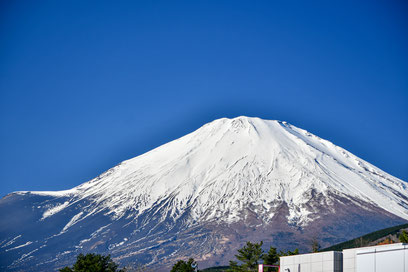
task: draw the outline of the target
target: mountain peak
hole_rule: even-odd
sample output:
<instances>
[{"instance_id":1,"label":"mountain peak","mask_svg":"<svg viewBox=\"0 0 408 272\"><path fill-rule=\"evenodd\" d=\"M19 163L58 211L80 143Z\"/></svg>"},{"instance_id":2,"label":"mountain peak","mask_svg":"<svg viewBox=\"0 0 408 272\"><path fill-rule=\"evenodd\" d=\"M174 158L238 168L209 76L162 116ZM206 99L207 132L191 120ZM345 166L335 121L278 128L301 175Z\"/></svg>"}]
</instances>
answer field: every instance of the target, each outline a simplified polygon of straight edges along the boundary
<instances>
[{"instance_id":1,"label":"mountain peak","mask_svg":"<svg viewBox=\"0 0 408 272\"><path fill-rule=\"evenodd\" d=\"M201 261L217 252L233 252L243 240L256 239L287 245L281 236L297 237L294 241L318 234L324 236L326 244L362 234L363 229L368 232L392 223L401 223L408 218L408 192L406 183L388 174L330 142L285 122L241 116L232 119L222 118L207 124L191 133L139 156L123 162L92 180L67 191L53 192L28 192L13 194L1 200L0 209L7 210L12 206L9 202L15 202L16 209L29 209L18 213L31 215L20 219L23 223L18 226L0 225L8 233L4 255L16 249L15 268L21 268L21 263L44 251L46 256L67 254L73 258L79 250L108 250L121 258L131 259L138 255L147 257L146 263L183 255L173 248L184 248L186 254L199 250ZM59 239L70 240L70 250L55 247L62 244ZM35 233L25 227L34 224L37 230L53 230L48 233ZM19 238L23 244L14 248L9 247ZM191 249L195 244L200 248Z\"/></svg>"},{"instance_id":2,"label":"mountain peak","mask_svg":"<svg viewBox=\"0 0 408 272\"><path fill-rule=\"evenodd\" d=\"M137 216L157 203L171 197L172 201L171 214L176 215L187 210L191 211L192 222L205 218L205 220L224 220L232 222L240 219L239 215L242 211L244 203L251 203L258 207L258 213L267 221L273 217L273 204L267 204L278 200L288 204L291 211L288 221L301 226L307 224L311 219L311 213L304 207L311 197L307 195L312 191L325 195L333 193L345 195L375 203L384 209L408 220L408 197L405 183L387 174L343 149L306 131L282 121L260 119L252 117L241 116L232 119L224 118L218 119L183 137L159 147L142 155L124 162L91 181L74 188L80 198L94 198L93 211L105 210L119 218L131 212ZM401 201L401 194L407 198Z\"/></svg>"}]
</instances>

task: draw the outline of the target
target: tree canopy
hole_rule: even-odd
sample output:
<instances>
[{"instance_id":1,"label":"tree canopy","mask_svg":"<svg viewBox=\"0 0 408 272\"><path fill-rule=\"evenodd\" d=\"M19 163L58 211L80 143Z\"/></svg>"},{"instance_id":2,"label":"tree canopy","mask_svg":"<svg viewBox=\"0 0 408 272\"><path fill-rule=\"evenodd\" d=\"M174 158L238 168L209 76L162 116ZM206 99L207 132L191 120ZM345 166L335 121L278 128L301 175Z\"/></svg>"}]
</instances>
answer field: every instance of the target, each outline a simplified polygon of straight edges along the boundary
<instances>
[{"instance_id":1,"label":"tree canopy","mask_svg":"<svg viewBox=\"0 0 408 272\"><path fill-rule=\"evenodd\" d=\"M174 265L173 266L170 272L192 272L197 271L197 264L192 257L186 263L184 260L180 260Z\"/></svg>"},{"instance_id":2,"label":"tree canopy","mask_svg":"<svg viewBox=\"0 0 408 272\"><path fill-rule=\"evenodd\" d=\"M265 254L263 254L263 256L264 264L269 265L274 265L278 263L279 263L279 259L280 255L278 253L276 248L272 247L270 247L269 251Z\"/></svg>"},{"instance_id":3,"label":"tree canopy","mask_svg":"<svg viewBox=\"0 0 408 272\"><path fill-rule=\"evenodd\" d=\"M321 248L317 238L315 236L311 241L311 251L314 253L319 252L320 248Z\"/></svg>"},{"instance_id":4,"label":"tree canopy","mask_svg":"<svg viewBox=\"0 0 408 272\"><path fill-rule=\"evenodd\" d=\"M247 242L245 246L238 250L238 254L234 256L239 260L237 261L230 261L230 267L229 272L257 271L258 271L258 264L260 264L263 259L263 264L270 265L274 265L279 264L279 257L284 256L295 255L299 254L298 249L296 249L293 251L286 251L288 252L281 251L278 253L276 248L270 247L269 251L265 254L262 248L263 242L262 242L256 243Z\"/></svg>"},{"instance_id":5,"label":"tree canopy","mask_svg":"<svg viewBox=\"0 0 408 272\"><path fill-rule=\"evenodd\" d=\"M408 233L404 230L403 229L400 235L399 234L399 239L401 243L408 243Z\"/></svg>"},{"instance_id":6,"label":"tree canopy","mask_svg":"<svg viewBox=\"0 0 408 272\"><path fill-rule=\"evenodd\" d=\"M72 268L68 267L61 269L60 268L60 272L123 272L126 270L118 269L118 265L112 261L110 255L105 256L98 254L94 254L90 253L85 255L79 254L75 263Z\"/></svg>"}]
</instances>

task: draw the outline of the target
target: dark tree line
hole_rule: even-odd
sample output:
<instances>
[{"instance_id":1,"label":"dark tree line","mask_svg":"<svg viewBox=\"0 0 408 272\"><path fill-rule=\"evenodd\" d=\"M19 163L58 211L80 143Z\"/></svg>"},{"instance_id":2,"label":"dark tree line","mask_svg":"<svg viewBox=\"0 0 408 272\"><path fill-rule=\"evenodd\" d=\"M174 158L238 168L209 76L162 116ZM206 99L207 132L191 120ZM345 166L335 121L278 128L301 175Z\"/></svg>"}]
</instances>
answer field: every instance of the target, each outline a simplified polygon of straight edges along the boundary
<instances>
[{"instance_id":1,"label":"dark tree line","mask_svg":"<svg viewBox=\"0 0 408 272\"><path fill-rule=\"evenodd\" d=\"M262 241L258 243L247 242L245 246L238 250L235 261L230 261L230 268L226 271L230 272L257 271L259 263L262 263L268 265L275 265L279 264L279 258L282 256L299 255L298 249L291 251L280 251L278 252L276 248L271 246L266 253L262 248L263 243ZM124 272L128 270L124 269L119 269L117 264L111 259L110 255L106 256L91 253L85 255L79 254L76 261L72 267L67 267L60 269L60 272ZM198 272L198 266L194 259L190 258L188 261L180 260L175 264L173 266L170 272Z\"/></svg>"},{"instance_id":2,"label":"dark tree line","mask_svg":"<svg viewBox=\"0 0 408 272\"><path fill-rule=\"evenodd\" d=\"M299 254L298 248L293 251L286 251L288 252L280 251L278 252L276 248L271 246L267 252L265 253L262 248L263 242L255 243L247 242L245 246L238 250L238 254L235 256L238 261L230 261L230 268L228 272L254 271L258 271L258 265L262 263L266 265L279 265L279 258L282 256L286 256L295 255Z\"/></svg>"}]
</instances>

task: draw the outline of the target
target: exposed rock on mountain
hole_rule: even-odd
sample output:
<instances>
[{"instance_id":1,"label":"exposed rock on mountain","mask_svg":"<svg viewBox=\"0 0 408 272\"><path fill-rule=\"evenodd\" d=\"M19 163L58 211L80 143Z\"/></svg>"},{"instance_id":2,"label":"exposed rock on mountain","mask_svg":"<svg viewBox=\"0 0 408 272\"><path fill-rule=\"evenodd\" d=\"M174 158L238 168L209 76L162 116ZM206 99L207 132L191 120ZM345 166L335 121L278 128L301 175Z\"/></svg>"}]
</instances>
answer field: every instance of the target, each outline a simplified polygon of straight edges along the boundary
<instances>
[{"instance_id":1,"label":"exposed rock on mountain","mask_svg":"<svg viewBox=\"0 0 408 272\"><path fill-rule=\"evenodd\" d=\"M332 143L285 122L264 120L256 118L240 117L233 119L220 119L203 126L194 132L135 158L123 162L92 180L67 191L49 192L14 192L0 200L0 212L3 219L0 223L0 270L40 271L72 264L79 252L93 252L109 254L122 265L141 263L161 268L173 264L177 259L194 257L202 267L227 263L245 241L264 241L265 245L273 245L283 249L308 249L311 237L318 237L323 247L334 244L374 230L406 222L408 218L408 194L407 183L390 175Z\"/></svg>"}]
</instances>

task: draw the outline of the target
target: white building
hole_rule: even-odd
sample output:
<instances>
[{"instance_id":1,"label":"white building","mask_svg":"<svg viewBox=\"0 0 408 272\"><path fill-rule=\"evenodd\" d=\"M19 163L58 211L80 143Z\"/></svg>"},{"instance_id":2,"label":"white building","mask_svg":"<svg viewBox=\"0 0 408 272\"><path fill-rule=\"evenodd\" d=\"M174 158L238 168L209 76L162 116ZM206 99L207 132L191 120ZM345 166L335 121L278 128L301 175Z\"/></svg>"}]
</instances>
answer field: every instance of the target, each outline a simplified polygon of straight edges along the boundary
<instances>
[{"instance_id":1,"label":"white building","mask_svg":"<svg viewBox=\"0 0 408 272\"><path fill-rule=\"evenodd\" d=\"M344 250L340 252L333 251L329 252L314 253L291 256L280 257L280 272L408 272L408 244L397 243L399 244L394 244L368 247L349 249Z\"/></svg>"},{"instance_id":2,"label":"white building","mask_svg":"<svg viewBox=\"0 0 408 272\"><path fill-rule=\"evenodd\" d=\"M313 253L282 257L280 259L280 271L283 272L343 272L342 267L342 252L331 251L329 252Z\"/></svg>"}]
</instances>

